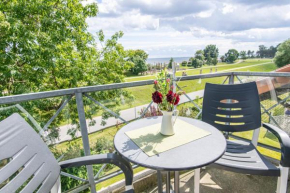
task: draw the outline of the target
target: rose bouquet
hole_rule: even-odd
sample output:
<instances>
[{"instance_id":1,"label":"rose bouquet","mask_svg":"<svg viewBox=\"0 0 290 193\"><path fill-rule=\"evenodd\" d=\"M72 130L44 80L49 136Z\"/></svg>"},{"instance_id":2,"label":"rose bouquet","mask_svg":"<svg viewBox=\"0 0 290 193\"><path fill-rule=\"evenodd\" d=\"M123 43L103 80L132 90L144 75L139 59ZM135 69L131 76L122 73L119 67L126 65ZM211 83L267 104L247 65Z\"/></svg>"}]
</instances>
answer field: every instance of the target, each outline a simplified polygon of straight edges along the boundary
<instances>
[{"instance_id":1,"label":"rose bouquet","mask_svg":"<svg viewBox=\"0 0 290 193\"><path fill-rule=\"evenodd\" d=\"M172 78L169 77L166 69L157 74L157 78L158 79L154 80L154 86L155 92L152 93L152 101L159 105L158 106L161 111L173 111L174 107L174 106L178 104L180 100L180 96L183 92L182 91L176 92L174 94L173 90L174 90L172 82L173 81Z\"/></svg>"}]
</instances>

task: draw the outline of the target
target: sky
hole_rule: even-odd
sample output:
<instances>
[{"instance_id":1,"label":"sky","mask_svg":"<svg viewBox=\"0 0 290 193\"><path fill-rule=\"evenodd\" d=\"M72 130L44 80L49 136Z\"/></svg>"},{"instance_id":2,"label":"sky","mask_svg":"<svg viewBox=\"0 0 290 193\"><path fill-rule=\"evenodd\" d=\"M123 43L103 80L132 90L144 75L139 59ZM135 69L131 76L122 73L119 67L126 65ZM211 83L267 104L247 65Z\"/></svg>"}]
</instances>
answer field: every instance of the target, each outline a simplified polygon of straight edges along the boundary
<instances>
[{"instance_id":1,"label":"sky","mask_svg":"<svg viewBox=\"0 0 290 193\"><path fill-rule=\"evenodd\" d=\"M88 30L93 34L102 29L107 37L109 37L119 30L123 31L124 35L119 42L127 49L143 49L149 54L149 58L170 57L187 57L194 56L195 50L204 49L207 44L215 44L219 49L220 55L226 53L229 49L234 48L239 51L244 50L257 50L259 45L274 46L290 38L290 0L227 0L223 1L213 0L88 0L83 4L94 2L98 3L99 12L97 17L90 18L86 19L89 26Z\"/></svg>"}]
</instances>

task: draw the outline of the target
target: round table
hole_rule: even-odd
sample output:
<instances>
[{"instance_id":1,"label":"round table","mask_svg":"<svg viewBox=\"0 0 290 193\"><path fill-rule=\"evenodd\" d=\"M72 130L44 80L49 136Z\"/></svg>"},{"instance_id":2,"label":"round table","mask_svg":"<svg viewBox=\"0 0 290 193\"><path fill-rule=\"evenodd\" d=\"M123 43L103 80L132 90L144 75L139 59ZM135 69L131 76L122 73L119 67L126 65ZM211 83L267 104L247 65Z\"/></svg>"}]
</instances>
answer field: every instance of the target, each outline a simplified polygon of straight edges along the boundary
<instances>
[{"instance_id":1,"label":"round table","mask_svg":"<svg viewBox=\"0 0 290 193\"><path fill-rule=\"evenodd\" d=\"M201 167L211 164L220 158L224 153L226 149L226 140L222 133L214 127L202 121L190 118L182 117L177 117L180 119L190 124L210 132L212 134L207 136L158 154L150 157L145 154L125 133L125 132L138 129L158 123L161 123L162 117L153 117L141 119L130 123L126 125L117 132L114 139L114 145L117 152L130 162L144 167L153 169L158 171L159 178L158 183L159 192L162 191L162 182L160 178L161 174L160 171L167 171L167 192L169 191L170 177L170 171L178 171L195 169L195 187L198 182L198 187L195 188L195 192L199 192L199 173ZM175 178L175 187L174 185L175 192L178 192L179 184L178 173L176 173Z\"/></svg>"}]
</instances>

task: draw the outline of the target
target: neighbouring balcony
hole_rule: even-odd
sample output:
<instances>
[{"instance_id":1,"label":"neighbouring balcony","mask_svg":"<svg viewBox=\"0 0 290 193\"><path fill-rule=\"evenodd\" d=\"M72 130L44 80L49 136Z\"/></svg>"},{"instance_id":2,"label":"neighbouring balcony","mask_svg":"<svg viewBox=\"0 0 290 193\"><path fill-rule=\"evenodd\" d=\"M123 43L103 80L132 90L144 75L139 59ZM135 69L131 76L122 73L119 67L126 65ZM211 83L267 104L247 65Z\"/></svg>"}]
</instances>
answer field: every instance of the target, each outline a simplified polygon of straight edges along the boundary
<instances>
[{"instance_id":1,"label":"neighbouring balcony","mask_svg":"<svg viewBox=\"0 0 290 193\"><path fill-rule=\"evenodd\" d=\"M40 135L53 153L58 161L62 161L86 155L114 152L113 138L115 134L121 127L130 122L145 117L158 116L157 107L151 101L151 88L154 80L146 80L133 82L75 88L27 94L11 96L0 97L0 116L1 120L16 112L20 113ZM255 81L257 84L261 103L262 121L277 126L290 135L290 116L286 112L290 105L290 78L289 73L275 72L266 73L262 72L224 72L190 76L175 77L175 82L178 89L185 90L186 94L182 96L181 101L178 107L181 116L189 117L197 119L201 118L203 91L206 82L218 84L238 84ZM276 191L277 177L254 176L235 173L208 167L201 170L201 192L243 192L247 193L254 192L268 193ZM124 185L124 178L121 171L109 164L93 166L93 170L88 170L84 167L63 170L61 174L62 192L89 192L89 187L96 186L97 192L114 192L122 189ZM281 156L279 141L273 134L262 128L259 137L258 150L273 163L278 164ZM157 192L156 172L145 168L134 165L134 187L136 192ZM117 101L105 100L98 101L94 98L104 92L116 90L128 91L135 97L134 101L131 97L121 96ZM181 172L180 182L181 192L193 192L194 184L193 180L194 172L190 171ZM252 132L242 132L240 133L228 133L230 139L237 140L251 141ZM45 109L45 103L55 103L56 109ZM85 114L78 114L82 111L77 107L81 102L84 106ZM6 162L2 160L0 168L4 167ZM5 186L5 182L0 184L0 188ZM93 180L88 178L88 176L94 176ZM116 108L113 104L119 104Z\"/></svg>"}]
</instances>

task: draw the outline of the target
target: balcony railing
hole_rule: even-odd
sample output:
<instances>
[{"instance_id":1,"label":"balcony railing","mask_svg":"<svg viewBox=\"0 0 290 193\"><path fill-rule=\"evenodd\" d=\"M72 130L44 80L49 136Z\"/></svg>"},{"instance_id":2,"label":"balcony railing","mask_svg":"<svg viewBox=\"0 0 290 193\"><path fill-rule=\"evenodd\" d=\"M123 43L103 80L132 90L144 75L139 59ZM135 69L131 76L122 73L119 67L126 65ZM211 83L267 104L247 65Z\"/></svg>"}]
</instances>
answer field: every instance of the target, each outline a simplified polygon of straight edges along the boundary
<instances>
[{"instance_id":1,"label":"balcony railing","mask_svg":"<svg viewBox=\"0 0 290 193\"><path fill-rule=\"evenodd\" d=\"M87 109L85 101L90 100L90 104L94 104L120 121L115 124L125 124L135 119L141 118L145 116L152 116L152 110L153 102L148 102L149 104L140 111L140 116L136 116L137 110L127 105L127 108L133 109L134 115L126 118L121 114L107 107L108 101L98 101L90 94L117 89L140 88L147 85L153 85L153 80L146 80L133 82L103 85L91 86L50 91L10 96L0 97L0 112L3 119L16 110L21 112L30 122L48 144L55 143L48 138L47 132L53 122L65 109L69 105L76 105L84 155L91 155L91 150L89 136L89 124L85 115ZM262 117L264 122L271 122L284 130L288 133L290 133L289 125L287 121L290 120L290 116L283 114L287 106L287 102L290 97L289 91L290 87L290 73L258 72L225 72L223 73L214 73L189 76L175 77L175 73L173 73L174 83L178 89L186 89L187 91L183 97L182 102L179 106L183 111L182 115L200 119L202 108L201 102L203 94L202 90L206 82L221 84L237 84L256 80L261 98ZM50 99L62 96L62 103L51 118L47 120L36 120L35 116L25 109L23 103L33 103L34 101ZM90 187L93 193L96 189L96 184L112 178L120 174L120 171L115 171L100 178L100 173L107 165L103 165L95 174L92 166L87 166L87 179L82 178L62 171L61 175L81 181L81 185L77 187L73 187L73 192L79 192ZM277 152L279 152L279 146L271 144L267 144L262 141L259 144L260 147ZM245 140L251 140L244 134L239 134L229 133L228 137L237 138ZM150 101L151 92L145 93L148 97L147 101ZM102 127L92 130L94 131L102 129L107 129ZM56 159L61 160L64 155L62 155ZM268 133L262 132L265 138ZM66 140L56 140L57 143ZM71 104L74 99L75 104Z\"/></svg>"}]
</instances>

